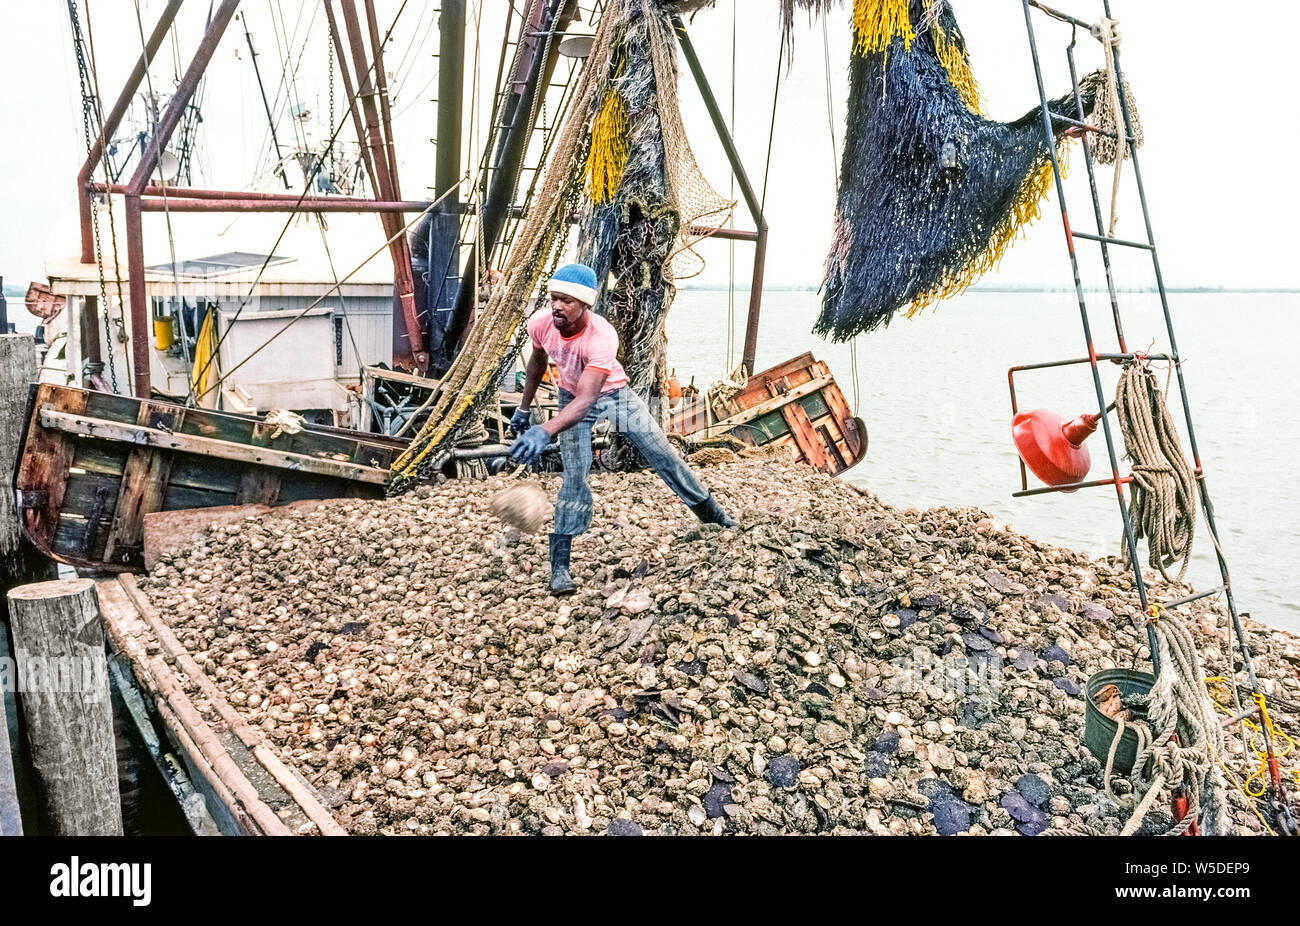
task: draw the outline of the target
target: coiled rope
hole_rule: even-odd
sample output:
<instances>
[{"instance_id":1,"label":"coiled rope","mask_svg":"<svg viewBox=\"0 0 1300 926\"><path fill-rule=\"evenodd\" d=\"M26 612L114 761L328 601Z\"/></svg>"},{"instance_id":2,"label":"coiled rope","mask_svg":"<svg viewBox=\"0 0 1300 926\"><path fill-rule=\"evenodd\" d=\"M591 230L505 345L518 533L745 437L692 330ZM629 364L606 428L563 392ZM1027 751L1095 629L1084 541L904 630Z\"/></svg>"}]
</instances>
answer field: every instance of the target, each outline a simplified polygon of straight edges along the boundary
<instances>
[{"instance_id":1,"label":"coiled rope","mask_svg":"<svg viewBox=\"0 0 1300 926\"><path fill-rule=\"evenodd\" d=\"M1151 625L1155 633L1161 669L1150 695L1145 699L1150 723L1118 721L1118 730L1108 753L1104 781L1105 792L1122 806L1133 806L1134 797L1116 795L1111 785L1115 754L1127 727L1136 730L1139 748L1129 777L1134 796L1141 795L1120 835L1134 835L1148 812L1165 787L1184 787L1190 804L1184 819L1162 835L1181 835L1198 819L1207 835L1226 834L1225 793L1227 787L1221 772L1224 737L1215 709L1204 685L1205 674L1195 642L1187 626L1157 605L1151 607Z\"/></svg>"},{"instance_id":2,"label":"coiled rope","mask_svg":"<svg viewBox=\"0 0 1300 926\"><path fill-rule=\"evenodd\" d=\"M1129 362L1121 374L1116 393L1116 412L1125 447L1132 464L1130 516L1137 539L1147 538L1150 565L1158 569L1166 581L1181 582L1189 563L1197 515L1192 470L1183 453L1178 434L1155 375L1144 362ZM1170 568L1181 561L1176 577L1170 574ZM1122 553L1127 563L1128 551L1125 545Z\"/></svg>"}]
</instances>

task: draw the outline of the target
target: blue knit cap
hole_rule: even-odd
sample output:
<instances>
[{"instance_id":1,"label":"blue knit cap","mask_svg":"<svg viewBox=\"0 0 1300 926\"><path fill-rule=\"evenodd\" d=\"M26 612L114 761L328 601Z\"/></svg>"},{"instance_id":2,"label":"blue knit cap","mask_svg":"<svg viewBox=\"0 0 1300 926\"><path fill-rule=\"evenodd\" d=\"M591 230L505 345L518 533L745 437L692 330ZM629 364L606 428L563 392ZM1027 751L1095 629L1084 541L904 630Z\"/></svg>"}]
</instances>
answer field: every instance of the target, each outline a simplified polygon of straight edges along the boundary
<instances>
[{"instance_id":1,"label":"blue knit cap","mask_svg":"<svg viewBox=\"0 0 1300 926\"><path fill-rule=\"evenodd\" d=\"M549 284L549 292L571 296L590 306L596 302L598 290L597 276L593 269L583 264L571 263L559 268L551 278Z\"/></svg>"}]
</instances>

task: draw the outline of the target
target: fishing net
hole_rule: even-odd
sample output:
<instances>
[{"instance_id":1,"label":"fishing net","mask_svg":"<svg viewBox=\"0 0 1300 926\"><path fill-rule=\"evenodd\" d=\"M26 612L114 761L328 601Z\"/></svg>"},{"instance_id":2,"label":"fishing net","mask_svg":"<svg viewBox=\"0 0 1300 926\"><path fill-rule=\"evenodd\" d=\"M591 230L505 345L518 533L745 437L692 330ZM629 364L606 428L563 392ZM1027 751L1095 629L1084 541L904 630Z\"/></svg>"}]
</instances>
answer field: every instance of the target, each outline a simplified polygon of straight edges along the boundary
<instances>
[{"instance_id":1,"label":"fishing net","mask_svg":"<svg viewBox=\"0 0 1300 926\"><path fill-rule=\"evenodd\" d=\"M427 422L392 468L389 494L397 494L411 488L421 475L437 471L458 439L479 425L480 418L494 398L497 383L521 346L524 314L543 279L557 264L567 240L568 216L579 207L582 190L582 167L589 138L588 123L595 102L605 90L613 46L613 18L601 17L587 65L578 79L571 108L553 148L553 154L530 212L517 233L502 270L502 278L466 338L465 344L432 393Z\"/></svg>"},{"instance_id":2,"label":"fishing net","mask_svg":"<svg viewBox=\"0 0 1300 926\"><path fill-rule=\"evenodd\" d=\"M610 63L610 81L592 121L592 140L584 173L588 200L580 222L579 260L593 267L599 280L608 281L596 309L619 330L624 365L632 388L644 397L660 394L666 376L664 323L675 292L674 281L698 273L703 264L693 246L727 218L736 204L717 193L700 172L682 126L677 94L677 69L671 21L672 4L658 0L627 0L607 7L604 16L616 21L617 43Z\"/></svg>"},{"instance_id":3,"label":"fishing net","mask_svg":"<svg viewBox=\"0 0 1300 926\"><path fill-rule=\"evenodd\" d=\"M979 90L971 72L966 44L949 4L941 0L854 0L853 7L854 49L850 65L849 103L834 231L825 274L822 311L813 330L838 341L886 325L900 309L907 317L960 292L997 263L1025 224L1038 216L1040 203L1053 184L1050 150L1043 136L1042 113L1037 107L1010 124L982 117ZM1077 102L1072 93L1049 103L1050 113L1075 115ZM1090 112L1097 96L1095 80L1079 91L1085 113ZM1064 155L1062 134L1069 124L1053 119L1058 155ZM792 0L815 13L829 5L812 0Z\"/></svg>"}]
</instances>

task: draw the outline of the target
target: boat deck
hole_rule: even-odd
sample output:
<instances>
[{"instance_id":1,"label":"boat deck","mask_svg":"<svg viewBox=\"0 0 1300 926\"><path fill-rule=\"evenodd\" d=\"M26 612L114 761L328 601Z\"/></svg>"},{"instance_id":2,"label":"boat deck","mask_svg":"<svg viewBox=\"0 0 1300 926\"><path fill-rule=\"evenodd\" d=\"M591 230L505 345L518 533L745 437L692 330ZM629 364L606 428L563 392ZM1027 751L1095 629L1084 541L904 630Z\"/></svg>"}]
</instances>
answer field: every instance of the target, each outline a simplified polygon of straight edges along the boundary
<instances>
[{"instance_id":1,"label":"boat deck","mask_svg":"<svg viewBox=\"0 0 1300 926\"><path fill-rule=\"evenodd\" d=\"M183 647L136 584L133 575L99 580L98 591L110 645L119 658L128 664L143 695L150 700L197 790L201 793L220 832L226 835L347 835L326 807L324 799L307 780L280 760L260 732L250 727L236 712L190 654Z\"/></svg>"}]
</instances>

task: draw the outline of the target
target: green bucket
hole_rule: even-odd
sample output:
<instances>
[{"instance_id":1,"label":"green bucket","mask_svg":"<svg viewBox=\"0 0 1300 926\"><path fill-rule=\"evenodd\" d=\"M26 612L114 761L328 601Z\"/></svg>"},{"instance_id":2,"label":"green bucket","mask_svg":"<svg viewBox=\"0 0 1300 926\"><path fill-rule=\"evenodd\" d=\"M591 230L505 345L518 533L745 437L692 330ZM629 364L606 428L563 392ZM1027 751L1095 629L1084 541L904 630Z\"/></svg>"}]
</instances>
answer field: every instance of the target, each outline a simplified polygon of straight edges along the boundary
<instances>
[{"instance_id":1,"label":"green bucket","mask_svg":"<svg viewBox=\"0 0 1300 926\"><path fill-rule=\"evenodd\" d=\"M1085 685L1085 701L1086 707L1084 740L1086 747L1104 764L1118 728L1118 723L1104 714L1097 705L1096 694L1107 685L1115 684L1124 700L1133 694L1148 694L1154 685L1154 677L1148 673L1116 668L1102 671L1090 677ZM1116 751L1113 770L1117 773L1126 774L1131 771L1136 758L1138 740L1136 732L1131 728L1126 728Z\"/></svg>"}]
</instances>

